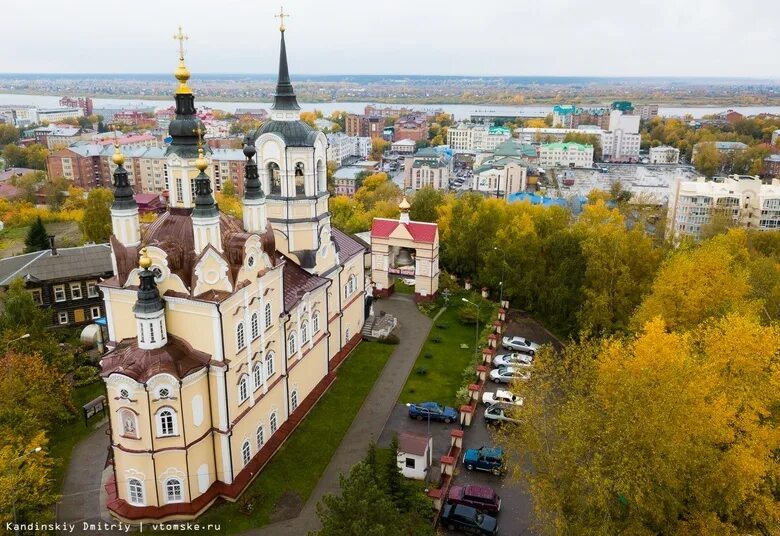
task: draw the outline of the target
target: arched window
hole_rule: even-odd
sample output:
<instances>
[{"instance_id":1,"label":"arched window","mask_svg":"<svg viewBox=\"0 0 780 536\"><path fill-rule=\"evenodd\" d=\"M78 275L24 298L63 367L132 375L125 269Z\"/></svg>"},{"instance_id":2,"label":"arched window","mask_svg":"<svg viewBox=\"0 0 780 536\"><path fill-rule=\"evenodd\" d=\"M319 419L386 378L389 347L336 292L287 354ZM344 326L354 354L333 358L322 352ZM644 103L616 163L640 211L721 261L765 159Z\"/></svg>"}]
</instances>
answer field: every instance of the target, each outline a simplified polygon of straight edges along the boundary
<instances>
[{"instance_id":1,"label":"arched window","mask_svg":"<svg viewBox=\"0 0 780 536\"><path fill-rule=\"evenodd\" d=\"M170 478L165 482L166 498L168 503L175 502L182 502L182 484L180 480L176 478Z\"/></svg>"},{"instance_id":2,"label":"arched window","mask_svg":"<svg viewBox=\"0 0 780 536\"><path fill-rule=\"evenodd\" d=\"M161 319L159 322L159 326L161 335L161 339L164 340L166 339L166 331L163 326L163 322Z\"/></svg>"},{"instance_id":3,"label":"arched window","mask_svg":"<svg viewBox=\"0 0 780 536\"><path fill-rule=\"evenodd\" d=\"M239 404L245 402L248 398L248 382L247 377L248 376L244 375L240 378L238 386Z\"/></svg>"},{"instance_id":4,"label":"arched window","mask_svg":"<svg viewBox=\"0 0 780 536\"><path fill-rule=\"evenodd\" d=\"M259 450L264 444L264 430L262 425L259 425L256 431L256 437L257 449Z\"/></svg>"},{"instance_id":5,"label":"arched window","mask_svg":"<svg viewBox=\"0 0 780 536\"><path fill-rule=\"evenodd\" d=\"M265 328L266 330L270 328L272 323L272 318L271 305L270 303L266 303L264 310L264 316Z\"/></svg>"},{"instance_id":6,"label":"arched window","mask_svg":"<svg viewBox=\"0 0 780 536\"><path fill-rule=\"evenodd\" d=\"M350 338L350 331L348 327L345 332L345 338L348 342Z\"/></svg>"},{"instance_id":7,"label":"arched window","mask_svg":"<svg viewBox=\"0 0 780 536\"><path fill-rule=\"evenodd\" d=\"M128 481L129 495L129 502L133 504L140 505L144 505L144 501L143 484L140 480L136 479L131 479Z\"/></svg>"},{"instance_id":8,"label":"arched window","mask_svg":"<svg viewBox=\"0 0 780 536\"><path fill-rule=\"evenodd\" d=\"M312 320L313 328L313 333L317 334L320 330L320 316L319 312L316 312L313 316Z\"/></svg>"},{"instance_id":9,"label":"arched window","mask_svg":"<svg viewBox=\"0 0 780 536\"><path fill-rule=\"evenodd\" d=\"M253 381L255 390L262 385L262 365L258 362L254 365L253 372Z\"/></svg>"},{"instance_id":10,"label":"arched window","mask_svg":"<svg viewBox=\"0 0 780 536\"><path fill-rule=\"evenodd\" d=\"M257 312L252 314L250 323L251 327L251 335L252 341L259 336L259 321Z\"/></svg>"},{"instance_id":11,"label":"arched window","mask_svg":"<svg viewBox=\"0 0 780 536\"><path fill-rule=\"evenodd\" d=\"M301 325L300 332L301 344L306 344L309 340L309 326L307 321L303 321Z\"/></svg>"},{"instance_id":12,"label":"arched window","mask_svg":"<svg viewBox=\"0 0 780 536\"><path fill-rule=\"evenodd\" d=\"M136 438L138 437L137 432L137 422L135 414L129 410L121 410L120 413L120 417L122 424L122 435L129 437Z\"/></svg>"},{"instance_id":13,"label":"arched window","mask_svg":"<svg viewBox=\"0 0 780 536\"><path fill-rule=\"evenodd\" d=\"M266 377L268 378L272 376L275 372L274 356L273 352L269 352L266 356Z\"/></svg>"},{"instance_id":14,"label":"arched window","mask_svg":"<svg viewBox=\"0 0 780 536\"><path fill-rule=\"evenodd\" d=\"M293 390L291 394L291 411L295 411L297 409L298 405L298 395L297 390Z\"/></svg>"},{"instance_id":15,"label":"arched window","mask_svg":"<svg viewBox=\"0 0 780 536\"><path fill-rule=\"evenodd\" d=\"M288 357L293 355L296 351L296 338L295 333L291 333L288 339Z\"/></svg>"},{"instance_id":16,"label":"arched window","mask_svg":"<svg viewBox=\"0 0 780 536\"><path fill-rule=\"evenodd\" d=\"M142 322L138 322L138 330L139 342L145 342L144 337L144 329L143 324Z\"/></svg>"},{"instance_id":17,"label":"arched window","mask_svg":"<svg viewBox=\"0 0 780 536\"><path fill-rule=\"evenodd\" d=\"M243 322L239 322L236 327L236 337L237 349L240 350L245 347L245 339L244 326Z\"/></svg>"},{"instance_id":18,"label":"arched window","mask_svg":"<svg viewBox=\"0 0 780 536\"><path fill-rule=\"evenodd\" d=\"M176 419L173 410L166 408L159 411L157 415L157 420L158 436L160 437L176 435Z\"/></svg>"},{"instance_id":19,"label":"arched window","mask_svg":"<svg viewBox=\"0 0 780 536\"><path fill-rule=\"evenodd\" d=\"M301 196L305 195L304 172L304 166L302 162L295 163L295 169L294 173L295 177L295 196Z\"/></svg>"},{"instance_id":20,"label":"arched window","mask_svg":"<svg viewBox=\"0 0 780 536\"><path fill-rule=\"evenodd\" d=\"M272 436L276 431L278 426L277 419L277 415L276 411L273 411L270 416L269 421L270 429Z\"/></svg>"},{"instance_id":21,"label":"arched window","mask_svg":"<svg viewBox=\"0 0 780 536\"><path fill-rule=\"evenodd\" d=\"M272 162L267 165L267 172L269 180L270 186L270 193L272 194L281 195L281 176L279 167L276 163Z\"/></svg>"},{"instance_id":22,"label":"arched window","mask_svg":"<svg viewBox=\"0 0 780 536\"><path fill-rule=\"evenodd\" d=\"M322 160L318 160L316 168L317 190L320 191L325 191L327 188L327 178L325 167Z\"/></svg>"},{"instance_id":23,"label":"arched window","mask_svg":"<svg viewBox=\"0 0 780 536\"><path fill-rule=\"evenodd\" d=\"M149 324L150 332L150 343L154 343L156 342L155 337L154 324L150 322Z\"/></svg>"},{"instance_id":24,"label":"arched window","mask_svg":"<svg viewBox=\"0 0 780 536\"><path fill-rule=\"evenodd\" d=\"M248 440L243 443L241 448L243 465L246 466L249 462L251 458L251 447Z\"/></svg>"}]
</instances>

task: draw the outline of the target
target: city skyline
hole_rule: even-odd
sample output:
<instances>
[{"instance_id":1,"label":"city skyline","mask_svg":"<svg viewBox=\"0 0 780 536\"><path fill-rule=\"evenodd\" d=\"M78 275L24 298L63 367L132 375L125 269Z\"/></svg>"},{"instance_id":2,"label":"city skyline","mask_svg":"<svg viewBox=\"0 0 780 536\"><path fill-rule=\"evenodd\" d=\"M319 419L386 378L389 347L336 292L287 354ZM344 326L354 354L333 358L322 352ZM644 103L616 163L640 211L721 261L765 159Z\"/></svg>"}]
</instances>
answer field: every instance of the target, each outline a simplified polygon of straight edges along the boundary
<instances>
[{"instance_id":1,"label":"city skyline","mask_svg":"<svg viewBox=\"0 0 780 536\"><path fill-rule=\"evenodd\" d=\"M289 53L292 71L309 75L394 73L398 75L487 76L651 77L780 79L780 69L766 45L772 41L771 28L777 26L780 16L755 0L674 3L670 0L628 6L616 0L602 0L595 6L563 0L537 5L490 0L480 4L480 10L462 10L472 4L434 1L420 5L404 0L385 7L366 5L350 0L339 3L338 8L309 0L286 1ZM0 38L0 43L16 53L0 60L1 73L93 73L132 74L169 72L176 59L176 44L171 37L180 23L188 36L187 61L193 73L273 73L278 53L278 3L267 2L260 6L232 0L213 10L201 1L161 5L143 1L105 21L106 5L90 0L80 3L76 33L72 24L64 25L59 21L72 19L72 10L64 4L43 0L39 9L32 13L23 2L13 1L5 6L6 20L16 21Z\"/></svg>"}]
</instances>

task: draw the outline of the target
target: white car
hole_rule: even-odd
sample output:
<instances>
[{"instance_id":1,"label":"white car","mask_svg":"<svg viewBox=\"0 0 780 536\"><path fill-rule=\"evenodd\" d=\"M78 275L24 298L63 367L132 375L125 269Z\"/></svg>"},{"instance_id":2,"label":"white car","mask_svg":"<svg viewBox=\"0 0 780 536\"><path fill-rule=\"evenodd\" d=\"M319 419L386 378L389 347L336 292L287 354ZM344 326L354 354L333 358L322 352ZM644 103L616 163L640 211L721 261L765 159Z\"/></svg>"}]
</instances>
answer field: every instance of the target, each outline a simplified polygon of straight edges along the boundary
<instances>
[{"instance_id":1,"label":"white car","mask_svg":"<svg viewBox=\"0 0 780 536\"><path fill-rule=\"evenodd\" d=\"M530 379L530 372L521 370L511 367L500 367L492 370L490 373L490 379L496 383L509 383L515 379L526 380Z\"/></svg>"},{"instance_id":2,"label":"white car","mask_svg":"<svg viewBox=\"0 0 780 536\"><path fill-rule=\"evenodd\" d=\"M516 336L514 337L504 337L502 341L503 347L506 349L526 353L533 356L538 349L539 349L540 345L522 337Z\"/></svg>"},{"instance_id":3,"label":"white car","mask_svg":"<svg viewBox=\"0 0 780 536\"><path fill-rule=\"evenodd\" d=\"M512 353L510 354L502 354L498 355L494 358L492 363L494 367L505 366L530 367L533 361L533 356L519 353Z\"/></svg>"},{"instance_id":4,"label":"white car","mask_svg":"<svg viewBox=\"0 0 780 536\"><path fill-rule=\"evenodd\" d=\"M482 396L482 402L487 405L491 405L498 402L519 406L523 404L523 399L520 397L507 390L497 389L496 392L484 392Z\"/></svg>"},{"instance_id":5,"label":"white car","mask_svg":"<svg viewBox=\"0 0 780 536\"><path fill-rule=\"evenodd\" d=\"M488 407L484 412L484 416L486 424L492 424L499 426L504 422L520 424L520 420L512 416L511 406L501 403L495 403Z\"/></svg>"}]
</instances>

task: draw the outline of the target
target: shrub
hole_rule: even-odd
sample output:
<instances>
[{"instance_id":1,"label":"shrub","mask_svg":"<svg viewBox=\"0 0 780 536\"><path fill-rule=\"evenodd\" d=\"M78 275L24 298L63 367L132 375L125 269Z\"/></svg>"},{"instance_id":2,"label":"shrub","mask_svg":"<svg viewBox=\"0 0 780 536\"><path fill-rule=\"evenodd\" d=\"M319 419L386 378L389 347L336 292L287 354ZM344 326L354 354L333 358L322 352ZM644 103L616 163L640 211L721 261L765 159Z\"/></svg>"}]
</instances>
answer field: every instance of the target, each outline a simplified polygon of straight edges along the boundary
<instances>
[{"instance_id":1,"label":"shrub","mask_svg":"<svg viewBox=\"0 0 780 536\"><path fill-rule=\"evenodd\" d=\"M439 323L435 326L439 329L444 330L448 328L448 324L446 323Z\"/></svg>"},{"instance_id":2,"label":"shrub","mask_svg":"<svg viewBox=\"0 0 780 536\"><path fill-rule=\"evenodd\" d=\"M442 338L438 336L435 336L431 338L430 341L435 344L438 344L442 342Z\"/></svg>"},{"instance_id":3,"label":"shrub","mask_svg":"<svg viewBox=\"0 0 780 536\"><path fill-rule=\"evenodd\" d=\"M392 345L396 345L400 343L400 340L398 336L394 333L390 333L388 336L383 339L381 339L377 342L384 344Z\"/></svg>"},{"instance_id":4,"label":"shrub","mask_svg":"<svg viewBox=\"0 0 780 536\"><path fill-rule=\"evenodd\" d=\"M459 405L463 405L467 404L470 400L470 393L467 384L459 388L456 393L456 400Z\"/></svg>"},{"instance_id":5,"label":"shrub","mask_svg":"<svg viewBox=\"0 0 780 536\"><path fill-rule=\"evenodd\" d=\"M432 353L431 352L427 352L422 356L426 359L432 359L434 357Z\"/></svg>"},{"instance_id":6,"label":"shrub","mask_svg":"<svg viewBox=\"0 0 780 536\"><path fill-rule=\"evenodd\" d=\"M74 386L79 387L94 383L100 379L97 368L86 365L76 368L73 375L74 381Z\"/></svg>"},{"instance_id":7,"label":"shrub","mask_svg":"<svg viewBox=\"0 0 780 536\"><path fill-rule=\"evenodd\" d=\"M423 367L418 367L415 369L415 373L418 375L423 376L427 374L427 368Z\"/></svg>"}]
</instances>

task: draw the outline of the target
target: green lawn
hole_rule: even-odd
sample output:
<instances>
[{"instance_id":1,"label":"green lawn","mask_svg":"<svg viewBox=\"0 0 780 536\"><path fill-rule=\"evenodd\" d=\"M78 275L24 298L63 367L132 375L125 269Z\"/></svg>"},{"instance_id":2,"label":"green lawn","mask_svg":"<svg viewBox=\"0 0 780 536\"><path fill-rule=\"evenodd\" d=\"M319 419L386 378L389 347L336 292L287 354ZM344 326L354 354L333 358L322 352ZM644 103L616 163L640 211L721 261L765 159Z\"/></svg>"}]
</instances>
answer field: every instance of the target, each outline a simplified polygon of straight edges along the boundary
<instances>
[{"instance_id":1,"label":"green lawn","mask_svg":"<svg viewBox=\"0 0 780 536\"><path fill-rule=\"evenodd\" d=\"M51 458L55 460L55 464L52 470L52 477L55 483L55 489L60 489L67 469L73 447L93 432L97 423L103 420L106 415L100 414L90 419L89 426L85 426L81 411L84 404L105 393L105 384L102 380L73 390L72 401L79 414L71 420L63 423L58 427L51 431L49 438L49 450ZM104 464L105 460L100 460L95 462Z\"/></svg>"},{"instance_id":2,"label":"green lawn","mask_svg":"<svg viewBox=\"0 0 780 536\"><path fill-rule=\"evenodd\" d=\"M412 285L408 285L403 282L400 278L396 278L394 286L394 291L399 294L415 295L415 287Z\"/></svg>"},{"instance_id":3,"label":"green lawn","mask_svg":"<svg viewBox=\"0 0 780 536\"><path fill-rule=\"evenodd\" d=\"M456 300L451 300L450 305L435 321L403 389L399 401L399 403L433 401L443 404L457 407L456 394L463 383L463 370L474 361L475 325L461 323L458 318L460 295ZM482 302L491 304L491 313L483 313L485 318L495 319L498 306L491 302ZM485 343L486 332L483 323L480 323L480 349ZM421 369L425 369L425 374L420 374ZM465 344L468 348L461 348L461 344ZM432 342L438 338L440 342ZM483 305L483 311L487 311Z\"/></svg>"},{"instance_id":4,"label":"green lawn","mask_svg":"<svg viewBox=\"0 0 780 536\"><path fill-rule=\"evenodd\" d=\"M243 495L259 497L251 514L245 514L239 510L240 501L236 503L224 502L212 508L199 518L199 523L222 523L221 534L233 534L268 524L280 498L293 492L299 496L301 505L306 502L366 397L396 346L362 342L339 369L337 380L266 466Z\"/></svg>"}]
</instances>

